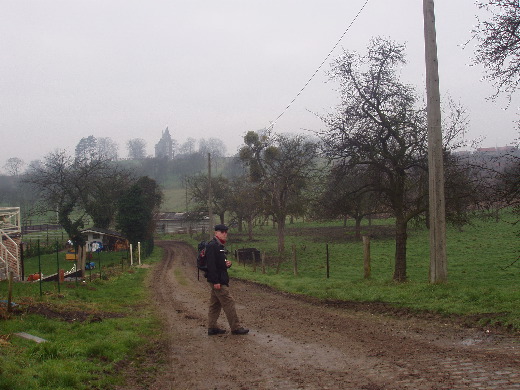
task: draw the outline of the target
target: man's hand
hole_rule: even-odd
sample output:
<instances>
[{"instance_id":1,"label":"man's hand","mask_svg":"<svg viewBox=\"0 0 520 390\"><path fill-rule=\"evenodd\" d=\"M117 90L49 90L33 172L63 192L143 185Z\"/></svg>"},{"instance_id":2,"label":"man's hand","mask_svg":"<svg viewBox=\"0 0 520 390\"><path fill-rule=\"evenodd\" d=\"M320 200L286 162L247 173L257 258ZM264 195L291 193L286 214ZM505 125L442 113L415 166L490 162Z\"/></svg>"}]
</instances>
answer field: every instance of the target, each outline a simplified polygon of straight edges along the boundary
<instances>
[{"instance_id":1,"label":"man's hand","mask_svg":"<svg viewBox=\"0 0 520 390\"><path fill-rule=\"evenodd\" d=\"M232 266L232 262L228 260L226 260L225 263L226 263L226 267L229 268Z\"/></svg>"},{"instance_id":2,"label":"man's hand","mask_svg":"<svg viewBox=\"0 0 520 390\"><path fill-rule=\"evenodd\" d=\"M219 290L221 289L221 284L214 284L213 287L214 285L214 289Z\"/></svg>"}]
</instances>

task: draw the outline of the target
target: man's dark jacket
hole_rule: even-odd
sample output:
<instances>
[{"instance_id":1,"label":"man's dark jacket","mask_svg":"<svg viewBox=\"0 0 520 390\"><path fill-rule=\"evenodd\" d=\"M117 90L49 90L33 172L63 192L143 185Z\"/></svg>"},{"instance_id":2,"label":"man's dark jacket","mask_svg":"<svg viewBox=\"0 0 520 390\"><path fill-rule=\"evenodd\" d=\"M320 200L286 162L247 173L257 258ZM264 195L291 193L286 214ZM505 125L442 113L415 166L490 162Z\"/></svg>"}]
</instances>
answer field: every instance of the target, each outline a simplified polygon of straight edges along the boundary
<instances>
[{"instance_id":1,"label":"man's dark jacket","mask_svg":"<svg viewBox=\"0 0 520 390\"><path fill-rule=\"evenodd\" d=\"M229 285L229 278L227 270L226 261L226 251L224 245L215 237L206 245L207 272L205 276L210 283L215 284Z\"/></svg>"}]
</instances>

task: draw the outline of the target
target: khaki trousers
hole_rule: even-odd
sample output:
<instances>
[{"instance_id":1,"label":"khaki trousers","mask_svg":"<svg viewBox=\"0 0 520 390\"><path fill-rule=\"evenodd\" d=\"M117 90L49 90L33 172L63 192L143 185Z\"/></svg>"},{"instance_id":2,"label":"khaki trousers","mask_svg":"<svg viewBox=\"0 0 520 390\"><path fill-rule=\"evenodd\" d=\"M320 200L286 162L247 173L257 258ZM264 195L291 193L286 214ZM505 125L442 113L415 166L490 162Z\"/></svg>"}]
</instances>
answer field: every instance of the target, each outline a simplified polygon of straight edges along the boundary
<instances>
[{"instance_id":1,"label":"khaki trousers","mask_svg":"<svg viewBox=\"0 0 520 390\"><path fill-rule=\"evenodd\" d=\"M239 319L235 307L235 302L229 291L229 287L222 284L220 290L215 289L211 283L208 284L211 291L208 315L208 328L217 328L217 321L220 315L221 309L223 309L228 321L231 331L238 329L240 325Z\"/></svg>"}]
</instances>

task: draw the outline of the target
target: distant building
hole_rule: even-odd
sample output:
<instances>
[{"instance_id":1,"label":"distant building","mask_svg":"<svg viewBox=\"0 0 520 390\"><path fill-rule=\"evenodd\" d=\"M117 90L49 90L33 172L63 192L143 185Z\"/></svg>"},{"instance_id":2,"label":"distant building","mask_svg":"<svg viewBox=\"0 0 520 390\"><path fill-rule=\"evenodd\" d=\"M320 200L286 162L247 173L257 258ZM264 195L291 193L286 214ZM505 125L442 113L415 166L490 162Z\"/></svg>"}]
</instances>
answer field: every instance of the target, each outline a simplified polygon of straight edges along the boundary
<instances>
[{"instance_id":1,"label":"distant building","mask_svg":"<svg viewBox=\"0 0 520 390\"><path fill-rule=\"evenodd\" d=\"M158 214L156 220L156 231L161 234L176 233L205 232L209 232L209 217L202 215L190 215L189 213L179 212L163 212Z\"/></svg>"},{"instance_id":2,"label":"distant building","mask_svg":"<svg viewBox=\"0 0 520 390\"><path fill-rule=\"evenodd\" d=\"M515 151L518 149L514 146L503 146L499 147L495 147L481 148L477 148L477 152L484 152L501 153L506 152L510 153Z\"/></svg>"},{"instance_id":3,"label":"distant building","mask_svg":"<svg viewBox=\"0 0 520 390\"><path fill-rule=\"evenodd\" d=\"M168 126L163 132L160 140L155 146L155 158L166 158L170 160L173 159L173 141L169 132Z\"/></svg>"}]
</instances>

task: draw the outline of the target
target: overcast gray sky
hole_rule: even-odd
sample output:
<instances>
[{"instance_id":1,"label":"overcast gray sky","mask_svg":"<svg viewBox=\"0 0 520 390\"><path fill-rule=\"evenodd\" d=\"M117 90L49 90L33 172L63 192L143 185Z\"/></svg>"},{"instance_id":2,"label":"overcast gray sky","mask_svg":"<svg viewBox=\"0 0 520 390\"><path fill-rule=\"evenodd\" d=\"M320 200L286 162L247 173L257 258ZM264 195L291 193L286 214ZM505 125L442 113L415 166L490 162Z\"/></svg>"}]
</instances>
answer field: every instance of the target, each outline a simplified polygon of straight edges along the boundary
<instances>
[{"instance_id":1,"label":"overcast gray sky","mask_svg":"<svg viewBox=\"0 0 520 390\"><path fill-rule=\"evenodd\" d=\"M66 149L72 154L82 136L110 137L120 145L119 155L126 158L126 142L133 138L144 138L149 155L167 125L173 138L182 144L189 136L196 139L216 137L224 140L228 154L234 154L247 131L265 128L285 109L325 58L367 0L90 0L0 0L0 172L8 157L18 157L28 163L56 149ZM425 91L422 0L371 0L311 83L277 122L273 130L280 133L320 130L322 124L313 113L328 113L340 101L334 84L326 82L329 63L345 49L364 53L368 41L375 36L389 37L407 45L407 63L402 79ZM438 42L441 94L448 94L467 108L470 120L469 139L487 137L482 146L500 146L512 143L518 135L514 122L518 113L518 102L514 100L506 111L506 99L493 102L486 100L493 92L492 85L482 80L482 68L471 65L474 41L463 50L462 44L469 41L477 10L473 0L437 0L435 4Z\"/></svg>"}]
</instances>

